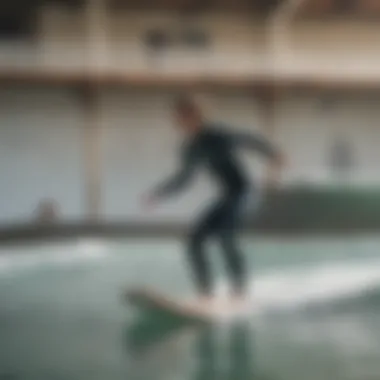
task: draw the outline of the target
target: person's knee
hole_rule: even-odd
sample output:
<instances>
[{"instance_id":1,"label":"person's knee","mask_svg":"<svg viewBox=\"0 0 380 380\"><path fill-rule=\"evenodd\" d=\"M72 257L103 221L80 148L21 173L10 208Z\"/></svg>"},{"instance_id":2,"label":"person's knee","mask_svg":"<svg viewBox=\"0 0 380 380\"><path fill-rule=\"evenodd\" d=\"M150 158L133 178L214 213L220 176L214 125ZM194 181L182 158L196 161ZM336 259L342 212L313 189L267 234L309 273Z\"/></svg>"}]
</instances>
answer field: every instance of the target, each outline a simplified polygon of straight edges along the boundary
<instances>
[{"instance_id":1,"label":"person's knee","mask_svg":"<svg viewBox=\"0 0 380 380\"><path fill-rule=\"evenodd\" d=\"M237 243L235 237L227 234L225 234L220 236L220 243L223 251L226 258L230 264L233 263L233 265L240 265L241 262L243 258L242 259L242 254L240 248Z\"/></svg>"},{"instance_id":2,"label":"person's knee","mask_svg":"<svg viewBox=\"0 0 380 380\"><path fill-rule=\"evenodd\" d=\"M190 247L195 248L201 247L204 243L207 237L207 235L203 230L199 229L197 229L192 232L189 237L189 243Z\"/></svg>"},{"instance_id":3,"label":"person's knee","mask_svg":"<svg viewBox=\"0 0 380 380\"><path fill-rule=\"evenodd\" d=\"M226 249L231 250L229 249L234 249L236 248L236 244L235 237L228 231L221 231L219 235L220 244Z\"/></svg>"}]
</instances>

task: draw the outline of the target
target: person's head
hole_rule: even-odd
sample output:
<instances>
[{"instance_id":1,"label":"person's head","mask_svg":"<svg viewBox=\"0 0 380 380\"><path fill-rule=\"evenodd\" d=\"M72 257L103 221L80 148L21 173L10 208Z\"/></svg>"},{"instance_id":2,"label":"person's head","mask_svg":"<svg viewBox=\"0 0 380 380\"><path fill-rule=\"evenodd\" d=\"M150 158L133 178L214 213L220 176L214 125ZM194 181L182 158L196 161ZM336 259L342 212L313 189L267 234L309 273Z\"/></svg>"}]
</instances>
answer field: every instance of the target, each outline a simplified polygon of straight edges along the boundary
<instances>
[{"instance_id":1,"label":"person's head","mask_svg":"<svg viewBox=\"0 0 380 380\"><path fill-rule=\"evenodd\" d=\"M202 127L203 123L203 116L202 111L200 106L194 98L190 96L186 95L182 95L175 100L174 107L174 112L176 121L178 124L186 133L191 134L197 133Z\"/></svg>"}]
</instances>

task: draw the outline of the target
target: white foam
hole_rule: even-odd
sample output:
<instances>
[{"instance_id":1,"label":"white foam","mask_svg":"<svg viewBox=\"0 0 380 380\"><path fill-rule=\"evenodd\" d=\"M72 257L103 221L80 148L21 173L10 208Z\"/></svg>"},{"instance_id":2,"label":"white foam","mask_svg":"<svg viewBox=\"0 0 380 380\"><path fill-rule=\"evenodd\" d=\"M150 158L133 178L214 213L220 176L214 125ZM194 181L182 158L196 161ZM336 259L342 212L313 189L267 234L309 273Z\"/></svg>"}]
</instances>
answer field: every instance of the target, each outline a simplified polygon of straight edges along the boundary
<instances>
[{"instance_id":1,"label":"white foam","mask_svg":"<svg viewBox=\"0 0 380 380\"><path fill-rule=\"evenodd\" d=\"M282 308L291 308L298 307L303 305L358 296L362 293L374 288L380 286L380 261L372 262L330 263L322 264L317 267L288 271L269 272L251 280L250 285L249 296L253 309ZM219 288L219 295L223 295L227 290L227 283L222 283Z\"/></svg>"},{"instance_id":2,"label":"white foam","mask_svg":"<svg viewBox=\"0 0 380 380\"><path fill-rule=\"evenodd\" d=\"M185 306L191 308L189 309L193 311L191 313L199 317L208 319L216 323L225 324L241 319L243 320L250 316L251 312L249 303L241 303L240 305L232 304L230 300L226 297L219 297L210 304L204 304L199 302L196 298L186 302Z\"/></svg>"},{"instance_id":3,"label":"white foam","mask_svg":"<svg viewBox=\"0 0 380 380\"><path fill-rule=\"evenodd\" d=\"M37 253L5 253L0 256L0 276L4 276L15 275L30 270L47 266L56 266L69 265L82 262L95 261L107 257L105 245L98 241L92 240L84 240L75 245L64 245L41 248L41 252Z\"/></svg>"},{"instance_id":4,"label":"white foam","mask_svg":"<svg viewBox=\"0 0 380 380\"><path fill-rule=\"evenodd\" d=\"M92 239L87 239L79 242L77 247L79 252L85 257L93 258L104 257L106 250L106 244L100 240Z\"/></svg>"}]
</instances>

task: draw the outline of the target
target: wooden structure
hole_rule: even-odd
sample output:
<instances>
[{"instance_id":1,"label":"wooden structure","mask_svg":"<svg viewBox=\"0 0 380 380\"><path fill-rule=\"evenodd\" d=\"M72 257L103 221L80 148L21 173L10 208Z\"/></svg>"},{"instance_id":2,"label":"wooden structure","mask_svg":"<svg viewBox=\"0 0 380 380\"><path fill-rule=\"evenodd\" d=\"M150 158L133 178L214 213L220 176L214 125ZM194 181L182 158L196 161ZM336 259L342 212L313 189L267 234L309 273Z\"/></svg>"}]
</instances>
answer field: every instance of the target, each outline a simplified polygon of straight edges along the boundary
<instances>
[{"instance_id":1,"label":"wooden structure","mask_svg":"<svg viewBox=\"0 0 380 380\"><path fill-rule=\"evenodd\" d=\"M84 136L86 159L87 183L88 216L91 221L100 217L101 179L99 160L99 115L98 98L99 90L107 87L142 88L202 89L213 90L247 89L256 93L262 101L265 130L272 132L274 125L274 110L276 99L282 92L290 89L342 91L349 89L356 91L363 90L379 91L380 80L350 79L328 78L321 76L306 76L288 77L276 74L276 64L266 74L228 75L197 74L184 76L177 74L133 74L126 72L106 71L96 65L102 58L107 38L105 34L104 17L110 9L151 10L172 10L192 15L204 11L221 10L239 12L251 12L267 22L273 56L273 62L281 59L281 52L276 47L286 42L286 33L288 25L295 19L307 18L365 17L370 20L380 16L380 1L374 0L191 0L54 0L70 6L82 7L86 17L88 52L88 68L71 71L48 69L0 68L0 86L15 85L61 86L70 87L80 95L85 110L87 127ZM0 13L5 20L28 4L41 4L43 0L16 0L11 3L7 2L0 5Z\"/></svg>"}]
</instances>

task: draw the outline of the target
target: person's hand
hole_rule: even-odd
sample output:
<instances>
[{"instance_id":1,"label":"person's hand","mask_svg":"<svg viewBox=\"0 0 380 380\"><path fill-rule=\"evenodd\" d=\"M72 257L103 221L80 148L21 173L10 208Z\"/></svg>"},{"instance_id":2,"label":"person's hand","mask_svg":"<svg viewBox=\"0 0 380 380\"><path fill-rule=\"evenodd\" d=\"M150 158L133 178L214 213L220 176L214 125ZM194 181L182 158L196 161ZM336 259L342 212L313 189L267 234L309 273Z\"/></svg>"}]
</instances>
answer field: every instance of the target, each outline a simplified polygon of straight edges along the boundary
<instances>
[{"instance_id":1,"label":"person's hand","mask_svg":"<svg viewBox=\"0 0 380 380\"><path fill-rule=\"evenodd\" d=\"M149 211L153 210L156 206L158 202L156 197L150 194L143 195L141 202L142 207L145 211Z\"/></svg>"}]
</instances>

